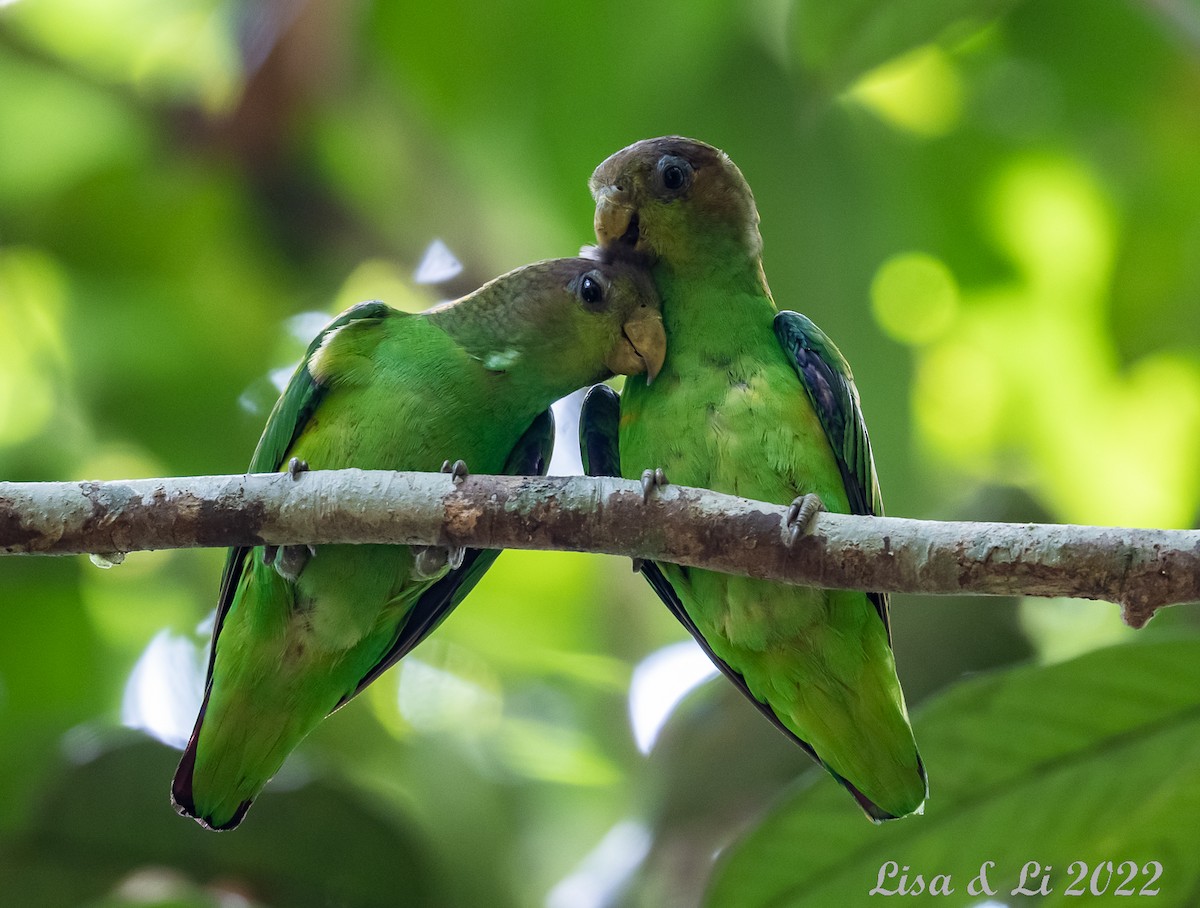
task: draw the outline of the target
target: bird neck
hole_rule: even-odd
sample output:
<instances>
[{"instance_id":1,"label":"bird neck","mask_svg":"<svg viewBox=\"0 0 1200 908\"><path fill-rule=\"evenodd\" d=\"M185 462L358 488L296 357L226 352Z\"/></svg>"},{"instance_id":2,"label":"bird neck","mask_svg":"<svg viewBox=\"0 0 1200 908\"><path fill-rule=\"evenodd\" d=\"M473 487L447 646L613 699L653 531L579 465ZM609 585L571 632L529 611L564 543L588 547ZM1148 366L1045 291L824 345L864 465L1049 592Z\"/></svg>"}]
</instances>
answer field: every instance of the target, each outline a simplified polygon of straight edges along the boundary
<instances>
[{"instance_id":1,"label":"bird neck","mask_svg":"<svg viewBox=\"0 0 1200 908\"><path fill-rule=\"evenodd\" d=\"M662 300L662 311L667 340L667 363L690 361L696 356L717 361L744 354L774 341L772 325L776 311L759 258L746 259L741 267L729 268L729 259L699 268L673 269L660 264L655 270L655 278Z\"/></svg>"}]
</instances>

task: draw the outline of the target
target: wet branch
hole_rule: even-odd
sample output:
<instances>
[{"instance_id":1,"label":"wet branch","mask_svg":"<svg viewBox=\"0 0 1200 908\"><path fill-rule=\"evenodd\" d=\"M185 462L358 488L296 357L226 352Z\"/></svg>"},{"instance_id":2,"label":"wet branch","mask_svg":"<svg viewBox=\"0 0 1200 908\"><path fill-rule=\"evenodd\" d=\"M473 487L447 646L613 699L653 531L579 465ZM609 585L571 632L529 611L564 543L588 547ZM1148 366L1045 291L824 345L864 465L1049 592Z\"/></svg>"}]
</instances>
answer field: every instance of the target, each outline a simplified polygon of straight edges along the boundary
<instances>
[{"instance_id":1,"label":"wet branch","mask_svg":"<svg viewBox=\"0 0 1200 908\"><path fill-rule=\"evenodd\" d=\"M911 593L1058 596L1080 597L1120 602L1127 623L1141 627L1161 605L1200 600L1200 530L1151 530L1063 525L945 522L820 513L810 534L788 547L782 523L787 508L677 485L665 487L644 503L640 483L610 478L469 476L460 486L445 474L347 470L305 472L295 481L285 474L218 476L75 483L0 483L0 554L112 553L185 547L270 544L409 543L591 552L668 561L731 573L818 586Z\"/></svg>"}]
</instances>

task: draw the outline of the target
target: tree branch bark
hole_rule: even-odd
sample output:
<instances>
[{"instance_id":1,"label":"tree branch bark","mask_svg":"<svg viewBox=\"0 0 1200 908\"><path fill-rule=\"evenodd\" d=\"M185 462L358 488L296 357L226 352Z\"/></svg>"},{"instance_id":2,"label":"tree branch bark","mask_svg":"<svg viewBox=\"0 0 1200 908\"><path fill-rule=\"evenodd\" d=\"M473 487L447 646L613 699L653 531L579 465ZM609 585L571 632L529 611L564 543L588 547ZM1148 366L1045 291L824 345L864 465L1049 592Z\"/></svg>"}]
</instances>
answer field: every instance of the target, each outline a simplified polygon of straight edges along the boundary
<instances>
[{"instance_id":1,"label":"tree branch bark","mask_svg":"<svg viewBox=\"0 0 1200 908\"><path fill-rule=\"evenodd\" d=\"M1140 628L1161 605L1200 600L1200 530L1131 529L1064 525L945 522L821 513L811 533L789 548L783 526L786 507L680 486L666 486L644 503L640 483L613 478L470 476L459 486L446 474L349 470L304 472L294 481L286 473L67 483L0 483L0 554L108 553L185 547L273 544L390 543L593 552L673 562L693 567L814 586L907 593L1064 596L1120 602L1126 622Z\"/></svg>"}]
</instances>

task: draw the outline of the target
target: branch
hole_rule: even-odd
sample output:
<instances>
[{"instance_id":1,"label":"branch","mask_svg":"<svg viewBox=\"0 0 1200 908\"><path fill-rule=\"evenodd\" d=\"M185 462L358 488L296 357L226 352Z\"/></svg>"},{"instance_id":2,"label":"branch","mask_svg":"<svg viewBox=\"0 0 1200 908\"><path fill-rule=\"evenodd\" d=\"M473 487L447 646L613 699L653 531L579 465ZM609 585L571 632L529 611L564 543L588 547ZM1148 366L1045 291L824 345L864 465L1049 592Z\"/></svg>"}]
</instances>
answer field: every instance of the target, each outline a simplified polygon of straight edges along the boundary
<instances>
[{"instance_id":1,"label":"branch","mask_svg":"<svg viewBox=\"0 0 1200 908\"><path fill-rule=\"evenodd\" d=\"M458 486L446 474L348 470L304 472L296 481L284 473L75 483L0 483L0 554L69 554L191 547L271 544L390 543L593 552L673 562L688 566L813 586L908 593L1067 596L1120 602L1126 622L1140 628L1163 605L1200 600L1200 531L1128 529L1063 525L944 522L820 513L812 533L788 547L782 525L786 507L680 486L667 486L644 503L640 483L613 478L471 476Z\"/></svg>"}]
</instances>

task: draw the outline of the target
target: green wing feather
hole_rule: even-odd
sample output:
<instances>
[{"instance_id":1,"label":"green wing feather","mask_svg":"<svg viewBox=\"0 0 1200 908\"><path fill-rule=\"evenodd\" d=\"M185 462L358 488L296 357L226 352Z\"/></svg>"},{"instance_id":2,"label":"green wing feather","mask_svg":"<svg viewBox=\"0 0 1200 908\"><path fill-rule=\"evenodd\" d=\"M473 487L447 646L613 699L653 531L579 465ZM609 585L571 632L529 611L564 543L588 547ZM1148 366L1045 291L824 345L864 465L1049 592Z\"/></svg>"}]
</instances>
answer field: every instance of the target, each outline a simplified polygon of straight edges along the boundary
<instances>
[{"instance_id":1,"label":"green wing feather","mask_svg":"<svg viewBox=\"0 0 1200 908\"><path fill-rule=\"evenodd\" d=\"M356 322L381 322L384 318L402 315L384 303L370 300L351 307L330 322L311 342L304 357L272 411L250 462L249 472L273 472L281 469L292 445L304 429L328 388L317 381L308 367L313 356L331 333Z\"/></svg>"},{"instance_id":2,"label":"green wing feather","mask_svg":"<svg viewBox=\"0 0 1200 908\"><path fill-rule=\"evenodd\" d=\"M283 393L274 406L250 462L248 473L276 472L281 469L292 445L302 432L328 389L315 378L309 367L311 359L329 334L354 322L377 321L396 314L396 310L379 301L368 301L353 306L334 319L313 339ZM228 552L221 578L205 686L211 682L217 640L243 572L246 559L253 547L233 547Z\"/></svg>"},{"instance_id":3,"label":"green wing feather","mask_svg":"<svg viewBox=\"0 0 1200 908\"><path fill-rule=\"evenodd\" d=\"M810 320L800 313L785 310L778 313L773 322L775 334L790 361L830 443L838 465L849 502L851 513L876 516L883 515L883 504L869 440L856 387L848 363L833 342ZM867 594L887 628L890 642L890 629L887 595L873 592Z\"/></svg>"}]
</instances>

